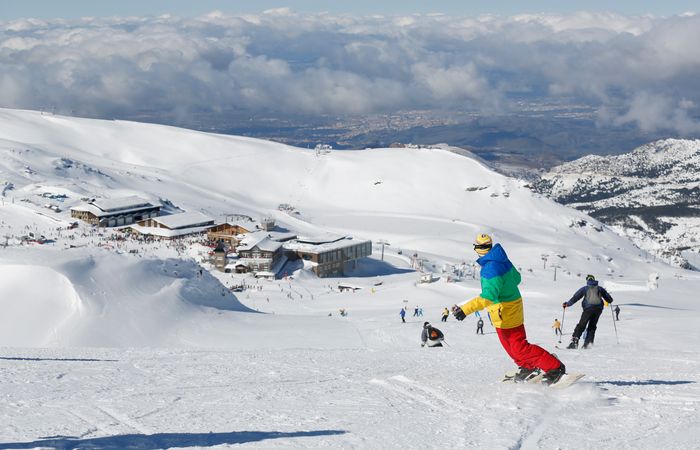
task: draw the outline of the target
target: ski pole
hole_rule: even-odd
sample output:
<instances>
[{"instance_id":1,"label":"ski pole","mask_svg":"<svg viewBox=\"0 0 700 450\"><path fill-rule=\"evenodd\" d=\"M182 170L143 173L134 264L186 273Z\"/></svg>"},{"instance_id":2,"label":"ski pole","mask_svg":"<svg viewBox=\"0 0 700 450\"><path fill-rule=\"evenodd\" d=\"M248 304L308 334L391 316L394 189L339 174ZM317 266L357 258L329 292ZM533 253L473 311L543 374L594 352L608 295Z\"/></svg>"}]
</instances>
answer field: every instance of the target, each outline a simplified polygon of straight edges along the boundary
<instances>
[{"instance_id":1,"label":"ski pole","mask_svg":"<svg viewBox=\"0 0 700 450\"><path fill-rule=\"evenodd\" d=\"M561 325L560 330L558 343L561 343L562 341L563 330L565 315L566 308L563 308Z\"/></svg>"},{"instance_id":2,"label":"ski pole","mask_svg":"<svg viewBox=\"0 0 700 450\"><path fill-rule=\"evenodd\" d=\"M612 307L610 306L611 314L613 321L614 328L616 337L617 344L619 344L619 339L617 330L616 326L614 313ZM610 305L612 304L608 304Z\"/></svg>"},{"instance_id":3,"label":"ski pole","mask_svg":"<svg viewBox=\"0 0 700 450\"><path fill-rule=\"evenodd\" d=\"M443 338L442 342L448 346L450 346Z\"/></svg>"}]
</instances>

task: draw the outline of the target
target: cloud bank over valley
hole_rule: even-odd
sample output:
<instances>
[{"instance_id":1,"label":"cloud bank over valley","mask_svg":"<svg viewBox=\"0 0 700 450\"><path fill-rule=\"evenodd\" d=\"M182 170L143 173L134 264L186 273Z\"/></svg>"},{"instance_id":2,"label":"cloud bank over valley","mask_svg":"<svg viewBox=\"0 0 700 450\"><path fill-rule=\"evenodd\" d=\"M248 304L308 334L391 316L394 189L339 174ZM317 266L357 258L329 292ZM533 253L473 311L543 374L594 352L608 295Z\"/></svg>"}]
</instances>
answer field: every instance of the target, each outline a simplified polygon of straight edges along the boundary
<instances>
[{"instance_id":1,"label":"cloud bank over valley","mask_svg":"<svg viewBox=\"0 0 700 450\"><path fill-rule=\"evenodd\" d=\"M384 114L402 110L452 110L487 115L513 114L532 104L585 105L597 123L604 126L633 126L644 132L668 130L682 134L699 134L700 70L700 16L690 14L663 18L602 13L461 17L441 15L366 16L299 14L284 8L255 15L230 16L215 12L197 18L159 17L89 18L74 21L26 19L0 23L0 107L35 109L56 108L61 112L100 118L131 117L154 112L181 122L194 113L227 113L289 117L332 115Z\"/></svg>"}]
</instances>

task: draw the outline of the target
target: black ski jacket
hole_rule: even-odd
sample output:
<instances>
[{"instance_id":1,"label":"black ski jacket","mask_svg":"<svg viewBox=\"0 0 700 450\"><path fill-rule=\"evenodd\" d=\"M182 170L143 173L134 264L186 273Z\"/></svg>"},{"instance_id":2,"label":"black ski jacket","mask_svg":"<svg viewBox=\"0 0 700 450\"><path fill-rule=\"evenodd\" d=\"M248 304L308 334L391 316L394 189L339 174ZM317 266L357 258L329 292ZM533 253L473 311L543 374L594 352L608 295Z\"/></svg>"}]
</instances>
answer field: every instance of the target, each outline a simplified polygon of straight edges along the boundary
<instances>
[{"instance_id":1,"label":"black ski jacket","mask_svg":"<svg viewBox=\"0 0 700 450\"><path fill-rule=\"evenodd\" d=\"M424 344L429 341L429 346L431 346L438 343L444 339L444 334L438 329L434 327L430 326L422 329L421 339ZM433 333L435 335L433 338Z\"/></svg>"},{"instance_id":2,"label":"black ski jacket","mask_svg":"<svg viewBox=\"0 0 700 450\"><path fill-rule=\"evenodd\" d=\"M566 304L568 308L583 298L582 307L584 310L594 308L603 309L604 306L603 299L609 303L613 303L613 298L603 287L599 286L597 280L588 280L587 285L579 289ZM589 292L591 290L597 290L597 294L593 291ZM601 300L597 301L598 296ZM592 300L592 304L588 302Z\"/></svg>"}]
</instances>

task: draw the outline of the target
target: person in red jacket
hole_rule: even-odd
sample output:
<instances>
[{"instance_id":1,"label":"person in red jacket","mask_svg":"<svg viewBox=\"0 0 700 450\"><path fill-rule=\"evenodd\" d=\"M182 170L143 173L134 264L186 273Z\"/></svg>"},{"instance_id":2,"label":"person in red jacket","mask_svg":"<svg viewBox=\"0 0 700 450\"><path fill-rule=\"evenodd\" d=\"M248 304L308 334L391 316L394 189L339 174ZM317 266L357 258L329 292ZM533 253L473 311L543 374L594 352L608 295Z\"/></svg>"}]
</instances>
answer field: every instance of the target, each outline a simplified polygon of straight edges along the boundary
<instances>
[{"instance_id":1,"label":"person in red jacket","mask_svg":"<svg viewBox=\"0 0 700 450\"><path fill-rule=\"evenodd\" d=\"M474 244L474 249L479 256L477 262L481 267L481 295L459 305L454 305L452 309L454 317L461 322L467 315L487 308L503 348L518 366L519 370L515 377L516 382L524 381L540 371L544 372L543 383L548 384L556 383L566 372L564 364L544 349L527 341L524 324L523 303L518 286L521 280L520 274L511 262L500 244L493 245L491 237L486 234L478 234Z\"/></svg>"}]
</instances>

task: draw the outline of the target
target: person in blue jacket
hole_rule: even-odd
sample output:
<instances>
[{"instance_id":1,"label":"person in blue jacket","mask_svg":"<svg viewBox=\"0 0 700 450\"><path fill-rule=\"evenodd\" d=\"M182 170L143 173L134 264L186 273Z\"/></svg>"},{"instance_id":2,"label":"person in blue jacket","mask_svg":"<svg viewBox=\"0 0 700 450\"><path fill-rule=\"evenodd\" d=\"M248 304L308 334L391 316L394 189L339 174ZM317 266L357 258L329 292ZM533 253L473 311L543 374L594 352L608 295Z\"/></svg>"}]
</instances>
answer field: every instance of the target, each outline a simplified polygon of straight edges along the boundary
<instances>
[{"instance_id":1,"label":"person in blue jacket","mask_svg":"<svg viewBox=\"0 0 700 450\"><path fill-rule=\"evenodd\" d=\"M598 283L594 276L590 274L586 276L586 285L578 290L576 292L569 301L563 303L562 305L565 309L583 298L582 306L583 311L579 321L573 333L571 342L566 348L573 349L578 348L579 340L586 329L586 333L583 348L586 349L594 343L595 333L597 327L597 323L605 305L604 302L612 303L614 298L602 287Z\"/></svg>"}]
</instances>

